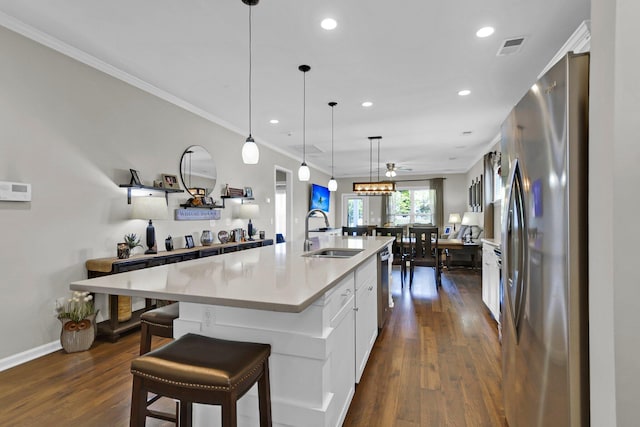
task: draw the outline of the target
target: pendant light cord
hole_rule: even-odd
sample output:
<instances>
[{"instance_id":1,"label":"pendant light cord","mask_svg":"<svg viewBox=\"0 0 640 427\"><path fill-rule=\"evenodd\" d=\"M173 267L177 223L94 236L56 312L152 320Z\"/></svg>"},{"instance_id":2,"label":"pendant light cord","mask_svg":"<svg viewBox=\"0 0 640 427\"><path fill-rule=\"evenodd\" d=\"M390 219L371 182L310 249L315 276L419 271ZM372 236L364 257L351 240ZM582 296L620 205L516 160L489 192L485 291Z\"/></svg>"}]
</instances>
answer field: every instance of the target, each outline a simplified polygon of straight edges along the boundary
<instances>
[{"instance_id":1,"label":"pendant light cord","mask_svg":"<svg viewBox=\"0 0 640 427\"><path fill-rule=\"evenodd\" d=\"M378 176L377 181L380 182L380 145L380 140L378 137L378 146L377 159L378 165L377 170Z\"/></svg>"},{"instance_id":2,"label":"pendant light cord","mask_svg":"<svg viewBox=\"0 0 640 427\"><path fill-rule=\"evenodd\" d=\"M303 71L303 163L306 163L306 71Z\"/></svg>"},{"instance_id":3,"label":"pendant light cord","mask_svg":"<svg viewBox=\"0 0 640 427\"><path fill-rule=\"evenodd\" d=\"M249 132L249 137L251 137L252 131L252 110L251 106L252 92L252 6L249 6Z\"/></svg>"},{"instance_id":4,"label":"pendant light cord","mask_svg":"<svg viewBox=\"0 0 640 427\"><path fill-rule=\"evenodd\" d=\"M331 144L332 152L332 179L334 176L334 107L332 104L331 109L331 114L332 118L331 123L332 123L331 128L331 140L332 146Z\"/></svg>"},{"instance_id":5,"label":"pendant light cord","mask_svg":"<svg viewBox=\"0 0 640 427\"><path fill-rule=\"evenodd\" d=\"M370 140L370 177L369 182L372 182L372 143L373 139L371 137Z\"/></svg>"}]
</instances>

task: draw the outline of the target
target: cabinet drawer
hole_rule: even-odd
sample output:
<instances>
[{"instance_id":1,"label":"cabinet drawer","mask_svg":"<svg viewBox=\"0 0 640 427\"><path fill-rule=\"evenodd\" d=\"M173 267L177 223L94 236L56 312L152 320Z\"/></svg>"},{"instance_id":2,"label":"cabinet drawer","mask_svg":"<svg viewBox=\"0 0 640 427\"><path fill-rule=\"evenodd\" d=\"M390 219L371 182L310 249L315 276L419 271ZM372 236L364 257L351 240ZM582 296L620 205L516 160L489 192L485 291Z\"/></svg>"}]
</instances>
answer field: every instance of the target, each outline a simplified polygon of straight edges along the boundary
<instances>
[{"instance_id":1,"label":"cabinet drawer","mask_svg":"<svg viewBox=\"0 0 640 427\"><path fill-rule=\"evenodd\" d=\"M331 326L335 326L334 322L337 322L337 316L346 305L353 307L354 290L353 273L341 280L329 293L331 294L328 297L329 301L327 305L328 315Z\"/></svg>"},{"instance_id":2,"label":"cabinet drawer","mask_svg":"<svg viewBox=\"0 0 640 427\"><path fill-rule=\"evenodd\" d=\"M369 259L359 267L357 269L355 275L355 288L358 289L362 286L368 286L372 284L376 284L377 280L377 263L376 265L377 257L375 256Z\"/></svg>"},{"instance_id":3,"label":"cabinet drawer","mask_svg":"<svg viewBox=\"0 0 640 427\"><path fill-rule=\"evenodd\" d=\"M146 260L142 260L138 262L130 262L118 264L114 264L113 269L114 273L126 272L141 269L143 269L147 267L147 262Z\"/></svg>"}]
</instances>

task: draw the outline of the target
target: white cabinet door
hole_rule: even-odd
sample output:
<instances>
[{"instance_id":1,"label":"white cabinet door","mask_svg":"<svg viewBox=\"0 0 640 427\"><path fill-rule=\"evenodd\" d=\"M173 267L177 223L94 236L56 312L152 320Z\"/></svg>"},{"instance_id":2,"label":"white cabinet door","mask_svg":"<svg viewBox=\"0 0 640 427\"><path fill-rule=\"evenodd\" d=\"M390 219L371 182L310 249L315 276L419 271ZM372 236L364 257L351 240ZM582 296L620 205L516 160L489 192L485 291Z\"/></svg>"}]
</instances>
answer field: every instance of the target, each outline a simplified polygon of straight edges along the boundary
<instances>
[{"instance_id":1,"label":"white cabinet door","mask_svg":"<svg viewBox=\"0 0 640 427\"><path fill-rule=\"evenodd\" d=\"M346 303L340 303L340 309L332 320L333 332L333 341L335 344L331 352L330 361L331 391L334 395L335 401L340 403L341 407L337 408L333 411L328 425L332 426L341 425L345 418L350 403L355 392L355 385L354 381L355 371L354 360L355 344L355 319L353 305L353 292L342 292L339 296L342 299L346 299Z\"/></svg>"},{"instance_id":2,"label":"white cabinet door","mask_svg":"<svg viewBox=\"0 0 640 427\"><path fill-rule=\"evenodd\" d=\"M355 342L355 382L359 383L361 377L378 333L377 324L377 257L373 257L356 270L356 287L355 310L356 314L355 319L356 323Z\"/></svg>"},{"instance_id":3,"label":"white cabinet door","mask_svg":"<svg viewBox=\"0 0 640 427\"><path fill-rule=\"evenodd\" d=\"M499 281L500 274L497 264L497 257L491 245L485 244L483 247L483 269L482 292L482 297L483 301L490 311L495 320L498 321L500 316L499 289L500 284Z\"/></svg>"}]
</instances>

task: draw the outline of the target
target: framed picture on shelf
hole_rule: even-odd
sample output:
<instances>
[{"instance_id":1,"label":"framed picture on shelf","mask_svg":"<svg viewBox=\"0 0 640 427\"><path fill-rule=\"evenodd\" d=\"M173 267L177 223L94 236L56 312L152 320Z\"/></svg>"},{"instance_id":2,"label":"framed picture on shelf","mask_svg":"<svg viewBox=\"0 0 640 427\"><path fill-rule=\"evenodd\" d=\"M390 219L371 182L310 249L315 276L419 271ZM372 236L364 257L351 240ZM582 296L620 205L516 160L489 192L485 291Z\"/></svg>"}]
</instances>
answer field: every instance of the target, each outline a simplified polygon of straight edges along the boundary
<instances>
[{"instance_id":1,"label":"framed picture on shelf","mask_svg":"<svg viewBox=\"0 0 640 427\"><path fill-rule=\"evenodd\" d=\"M166 188L174 189L178 189L180 188L177 177L176 175L162 174L162 179L163 187Z\"/></svg>"},{"instance_id":2,"label":"framed picture on shelf","mask_svg":"<svg viewBox=\"0 0 640 427\"><path fill-rule=\"evenodd\" d=\"M253 196L253 192L251 187L244 187L244 196L250 198L254 197Z\"/></svg>"},{"instance_id":3,"label":"framed picture on shelf","mask_svg":"<svg viewBox=\"0 0 640 427\"><path fill-rule=\"evenodd\" d=\"M138 174L138 171L130 168L131 178L130 184L133 185L142 185L141 181Z\"/></svg>"},{"instance_id":4,"label":"framed picture on shelf","mask_svg":"<svg viewBox=\"0 0 640 427\"><path fill-rule=\"evenodd\" d=\"M213 199L212 197L204 196L202 199L203 205L210 206L214 205Z\"/></svg>"},{"instance_id":5,"label":"framed picture on shelf","mask_svg":"<svg viewBox=\"0 0 640 427\"><path fill-rule=\"evenodd\" d=\"M192 235L186 235L185 238L185 247L187 248L191 248L195 247L194 240Z\"/></svg>"}]
</instances>

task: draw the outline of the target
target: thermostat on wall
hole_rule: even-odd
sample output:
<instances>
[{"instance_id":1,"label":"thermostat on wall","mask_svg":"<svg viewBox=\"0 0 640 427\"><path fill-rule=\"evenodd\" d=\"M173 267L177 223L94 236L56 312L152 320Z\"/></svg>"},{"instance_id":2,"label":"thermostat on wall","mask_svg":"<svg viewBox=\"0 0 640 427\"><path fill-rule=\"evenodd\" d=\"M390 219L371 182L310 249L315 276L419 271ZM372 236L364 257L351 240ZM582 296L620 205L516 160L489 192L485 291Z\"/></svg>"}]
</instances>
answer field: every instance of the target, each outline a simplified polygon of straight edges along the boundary
<instances>
[{"instance_id":1,"label":"thermostat on wall","mask_svg":"<svg viewBox=\"0 0 640 427\"><path fill-rule=\"evenodd\" d=\"M0 201L31 201L31 184L25 183L10 182L0 181Z\"/></svg>"}]
</instances>

